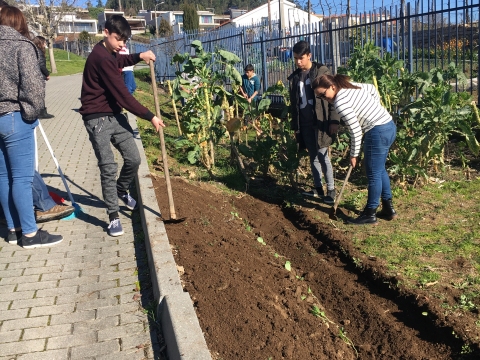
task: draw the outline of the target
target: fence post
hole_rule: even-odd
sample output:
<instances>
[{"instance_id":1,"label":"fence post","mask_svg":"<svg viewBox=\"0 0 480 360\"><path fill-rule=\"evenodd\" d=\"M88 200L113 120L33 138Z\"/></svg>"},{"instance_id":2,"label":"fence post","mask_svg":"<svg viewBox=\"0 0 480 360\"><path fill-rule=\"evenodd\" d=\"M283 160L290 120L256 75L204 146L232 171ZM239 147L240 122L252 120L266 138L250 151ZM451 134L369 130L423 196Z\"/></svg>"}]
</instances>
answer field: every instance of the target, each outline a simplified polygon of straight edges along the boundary
<instances>
[{"instance_id":1,"label":"fence post","mask_svg":"<svg viewBox=\"0 0 480 360\"><path fill-rule=\"evenodd\" d=\"M318 59L321 64L325 64L324 47L324 43L322 31L323 31L323 22L320 22L319 24L318 39L319 37L318 46L319 46L318 53Z\"/></svg>"},{"instance_id":2,"label":"fence post","mask_svg":"<svg viewBox=\"0 0 480 360\"><path fill-rule=\"evenodd\" d=\"M247 65L246 52L245 46L246 48L244 36L244 31L243 29L241 35L240 33L240 38L241 48L242 54L243 66L246 66Z\"/></svg>"},{"instance_id":3,"label":"fence post","mask_svg":"<svg viewBox=\"0 0 480 360\"><path fill-rule=\"evenodd\" d=\"M409 72L413 74L413 28L412 23L411 8L411 4L407 2L407 7L408 27L408 47L409 67Z\"/></svg>"},{"instance_id":4,"label":"fence post","mask_svg":"<svg viewBox=\"0 0 480 360\"><path fill-rule=\"evenodd\" d=\"M262 69L263 75L262 73L263 81L263 92L265 92L268 88L268 77L267 60L265 47L265 43L263 33L260 38L261 44L261 53L262 65Z\"/></svg>"},{"instance_id":5,"label":"fence post","mask_svg":"<svg viewBox=\"0 0 480 360\"><path fill-rule=\"evenodd\" d=\"M329 24L330 46L332 61L332 73L335 74L337 73L337 70L340 65L339 43L338 31L334 31L336 28L336 24L332 23Z\"/></svg>"}]
</instances>

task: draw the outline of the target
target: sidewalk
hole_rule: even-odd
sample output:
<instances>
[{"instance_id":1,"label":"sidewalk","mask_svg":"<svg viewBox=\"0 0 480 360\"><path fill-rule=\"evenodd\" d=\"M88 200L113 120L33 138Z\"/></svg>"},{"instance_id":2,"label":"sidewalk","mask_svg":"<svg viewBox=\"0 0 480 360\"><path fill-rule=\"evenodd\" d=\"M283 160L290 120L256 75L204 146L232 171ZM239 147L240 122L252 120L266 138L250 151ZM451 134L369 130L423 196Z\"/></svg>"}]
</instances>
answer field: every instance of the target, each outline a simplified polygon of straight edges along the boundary
<instances>
[{"instance_id":1,"label":"sidewalk","mask_svg":"<svg viewBox=\"0 0 480 360\"><path fill-rule=\"evenodd\" d=\"M115 238L108 236L106 230L108 218L102 200L100 177L96 159L78 110L80 106L81 74L63 77L53 77L47 83L47 110L56 117L41 122L62 169L74 198L85 213L74 219L49 222L44 224L44 229L64 235L64 241L59 245L49 248L26 250L17 245L10 245L4 241L0 242L0 360L111 359L120 360L153 359L152 341L147 316L141 309L140 303L139 276L148 272L147 256L140 251L135 241L130 211L121 206L121 216L125 235ZM40 131L37 131L39 159L39 170L47 183L68 201L67 193ZM3 238L7 233L4 226L0 231Z\"/></svg>"}]
</instances>

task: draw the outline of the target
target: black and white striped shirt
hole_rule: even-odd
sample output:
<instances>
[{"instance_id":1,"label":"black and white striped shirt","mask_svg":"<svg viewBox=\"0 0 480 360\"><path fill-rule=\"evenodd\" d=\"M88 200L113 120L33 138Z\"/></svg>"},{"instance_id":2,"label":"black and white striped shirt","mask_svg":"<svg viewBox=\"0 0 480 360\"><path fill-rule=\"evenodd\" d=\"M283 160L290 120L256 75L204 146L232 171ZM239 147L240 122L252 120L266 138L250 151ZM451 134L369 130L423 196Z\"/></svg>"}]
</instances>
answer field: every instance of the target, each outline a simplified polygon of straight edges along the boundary
<instances>
[{"instance_id":1,"label":"black and white striped shirt","mask_svg":"<svg viewBox=\"0 0 480 360\"><path fill-rule=\"evenodd\" d=\"M334 100L334 105L335 109L348 128L351 136L351 149L350 154L353 158L359 156L362 137L362 133L366 133L375 126L385 124L392 120L391 116L385 108L381 105L379 94L374 85L361 83L351 83L362 88L360 89L342 89L338 91Z\"/></svg>"}]
</instances>

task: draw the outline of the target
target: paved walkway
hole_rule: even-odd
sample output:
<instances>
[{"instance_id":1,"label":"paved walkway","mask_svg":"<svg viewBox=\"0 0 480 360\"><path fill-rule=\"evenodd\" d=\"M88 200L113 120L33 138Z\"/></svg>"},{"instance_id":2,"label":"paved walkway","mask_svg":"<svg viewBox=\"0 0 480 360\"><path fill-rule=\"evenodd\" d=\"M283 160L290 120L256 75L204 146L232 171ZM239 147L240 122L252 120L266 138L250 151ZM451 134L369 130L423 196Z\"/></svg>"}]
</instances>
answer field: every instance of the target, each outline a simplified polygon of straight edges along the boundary
<instances>
[{"instance_id":1,"label":"paved walkway","mask_svg":"<svg viewBox=\"0 0 480 360\"><path fill-rule=\"evenodd\" d=\"M47 83L47 111L57 116L53 119L41 121L75 199L85 213L73 219L55 221L44 224L44 229L64 235L64 241L55 247L29 250L4 242L0 242L0 360L111 359L120 360L153 359L152 345L147 316L140 308L139 283L138 273L145 273L146 255L141 253L135 243L133 227L129 219L132 212L122 211L123 226L126 234L117 238L109 237L105 231L108 218L102 201L99 172L94 154L78 110L80 106L81 75L54 77ZM38 130L39 168L47 184L68 200L64 186L41 134ZM0 234L6 236L6 229L2 228Z\"/></svg>"}]
</instances>

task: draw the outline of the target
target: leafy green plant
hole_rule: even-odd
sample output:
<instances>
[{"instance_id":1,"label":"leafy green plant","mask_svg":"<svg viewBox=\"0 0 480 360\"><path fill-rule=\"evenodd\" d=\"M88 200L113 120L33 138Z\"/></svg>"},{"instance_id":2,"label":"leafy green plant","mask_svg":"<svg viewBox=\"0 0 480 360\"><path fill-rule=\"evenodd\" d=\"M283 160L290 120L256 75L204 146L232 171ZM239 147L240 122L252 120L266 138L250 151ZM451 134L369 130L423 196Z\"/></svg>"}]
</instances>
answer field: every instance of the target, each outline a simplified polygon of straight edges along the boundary
<instances>
[{"instance_id":1,"label":"leafy green plant","mask_svg":"<svg viewBox=\"0 0 480 360\"><path fill-rule=\"evenodd\" d=\"M477 124L471 106L471 96L464 92L454 92L450 84L455 78L464 79L463 73L453 63L448 66L447 71L436 68L431 70L424 79L419 89L420 95L416 100L402 108L398 129L396 146L390 157L394 164L391 170L396 173L417 177L421 175L427 176L427 172L431 167L436 172L443 169L445 163L444 150L450 138L454 135L464 138L469 149L477 156L480 147L475 137L474 129Z\"/></svg>"},{"instance_id":2,"label":"leafy green plant","mask_svg":"<svg viewBox=\"0 0 480 360\"><path fill-rule=\"evenodd\" d=\"M444 150L450 138L455 135L465 140L466 147L476 155L479 153L480 147L475 137L475 130L479 123L476 113L471 105L471 96L464 92L455 92L450 84L457 79L461 82L465 80L463 72L452 63L448 65L446 69L434 68L427 73L417 72L411 74L405 71L403 62L394 58L387 52L380 56L380 49L371 43L367 43L363 48L359 46L355 48L355 52L349 60L346 67L338 71L349 76L355 81L375 84L380 94L382 104L391 113L392 117L397 124L397 138L389 157L393 164L389 171L402 177L412 177L416 180L421 176L426 177L431 170L438 172L443 169L445 163ZM460 153L460 157L465 165L467 159Z\"/></svg>"},{"instance_id":3,"label":"leafy green plant","mask_svg":"<svg viewBox=\"0 0 480 360\"><path fill-rule=\"evenodd\" d=\"M326 315L324 311L320 310L319 306L313 305L312 306L309 311L310 311L310 313L317 317L321 318L324 323L329 323L334 324L334 322L329 319Z\"/></svg>"},{"instance_id":4,"label":"leafy green plant","mask_svg":"<svg viewBox=\"0 0 480 360\"><path fill-rule=\"evenodd\" d=\"M289 99L288 90L280 80L278 83L268 88L259 104L257 110L250 107L245 107L244 102L240 103L244 110L244 114L259 124L259 133L255 144L251 146L244 144L239 144L239 151L245 156L252 159L257 164L263 176L266 176L269 171L278 171L281 178L288 178L292 186L296 186L293 173L294 174L299 165L299 159L296 141L292 133L289 129L288 120L288 113ZM279 117L275 117L267 112L271 102L268 98L269 95L280 95L283 99L284 107Z\"/></svg>"},{"instance_id":5,"label":"leafy green plant","mask_svg":"<svg viewBox=\"0 0 480 360\"><path fill-rule=\"evenodd\" d=\"M340 327L338 336L348 345L352 347L356 354L357 359L358 357L358 352L352 340L348 338L345 331L343 327Z\"/></svg>"},{"instance_id":6,"label":"leafy green plant","mask_svg":"<svg viewBox=\"0 0 480 360\"><path fill-rule=\"evenodd\" d=\"M181 124L184 137L177 141L176 146L189 148L188 161L192 164L199 162L211 173L215 163L215 146L226 133L225 125L225 113L221 110L226 110L228 118L231 114L225 98L231 94L224 89L227 80L238 87L241 83L241 75L233 66L241 60L235 54L219 49L212 53L204 51L200 41L196 40L191 44L195 51L195 57L188 54L176 54L172 61L176 63L183 63L183 70L190 79L198 79L193 83L180 77L181 72L177 72L178 76L174 83L173 96L176 101L182 97L186 99L186 103L182 110L182 120Z\"/></svg>"}]
</instances>

